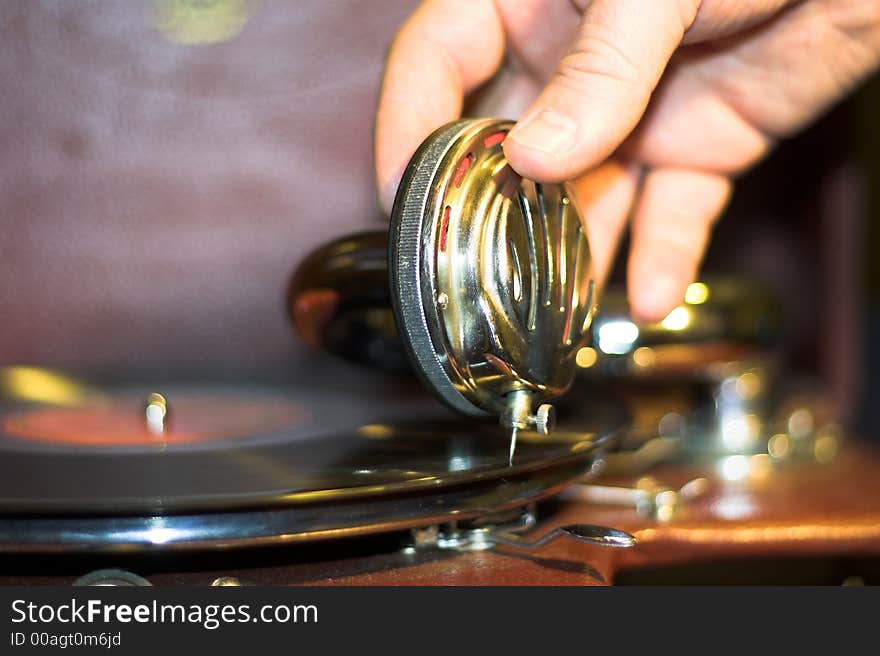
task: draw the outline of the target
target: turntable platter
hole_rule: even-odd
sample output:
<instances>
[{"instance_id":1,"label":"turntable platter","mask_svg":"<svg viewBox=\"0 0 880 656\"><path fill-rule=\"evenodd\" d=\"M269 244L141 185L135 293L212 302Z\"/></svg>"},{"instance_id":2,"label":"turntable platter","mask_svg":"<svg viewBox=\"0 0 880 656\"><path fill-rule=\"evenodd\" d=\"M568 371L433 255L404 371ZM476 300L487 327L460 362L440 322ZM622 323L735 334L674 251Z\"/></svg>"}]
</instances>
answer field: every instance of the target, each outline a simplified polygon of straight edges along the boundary
<instances>
[{"instance_id":1,"label":"turntable platter","mask_svg":"<svg viewBox=\"0 0 880 656\"><path fill-rule=\"evenodd\" d=\"M393 530L481 516L529 504L554 493L584 473L606 452L626 422L625 410L609 399L591 398L576 412L568 412L554 435L523 434L512 466L508 464L508 436L497 423L461 419L428 398L392 403L361 395L288 387L213 385L152 385L148 388L122 387L66 405L7 402L0 406L0 550L28 551L227 547L320 539ZM145 409L142 402L154 389L162 389L171 421L166 435L136 426Z\"/></svg>"}]
</instances>

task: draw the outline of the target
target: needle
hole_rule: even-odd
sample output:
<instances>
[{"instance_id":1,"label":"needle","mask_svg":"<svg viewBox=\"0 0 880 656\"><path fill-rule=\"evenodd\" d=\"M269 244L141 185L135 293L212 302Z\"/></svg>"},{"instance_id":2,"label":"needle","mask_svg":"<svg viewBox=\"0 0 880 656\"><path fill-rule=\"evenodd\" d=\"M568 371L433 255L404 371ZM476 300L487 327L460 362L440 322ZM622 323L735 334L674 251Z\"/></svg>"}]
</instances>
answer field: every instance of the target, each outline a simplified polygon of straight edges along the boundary
<instances>
[{"instance_id":1,"label":"needle","mask_svg":"<svg viewBox=\"0 0 880 656\"><path fill-rule=\"evenodd\" d=\"M509 465L512 466L514 457L515 448L516 446L517 429L515 426L511 428L511 433L509 455Z\"/></svg>"}]
</instances>

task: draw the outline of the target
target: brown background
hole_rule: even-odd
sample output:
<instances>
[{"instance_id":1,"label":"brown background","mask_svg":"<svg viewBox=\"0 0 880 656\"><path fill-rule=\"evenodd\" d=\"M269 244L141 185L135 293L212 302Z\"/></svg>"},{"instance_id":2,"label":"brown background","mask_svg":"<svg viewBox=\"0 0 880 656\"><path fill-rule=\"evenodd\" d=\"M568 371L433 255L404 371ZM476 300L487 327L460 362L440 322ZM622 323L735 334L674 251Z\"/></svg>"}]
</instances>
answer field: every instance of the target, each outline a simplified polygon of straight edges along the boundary
<instances>
[{"instance_id":1,"label":"brown background","mask_svg":"<svg viewBox=\"0 0 880 656\"><path fill-rule=\"evenodd\" d=\"M242 374L289 367L301 347L293 339L285 317L284 294L288 276L297 262L322 241L381 222L373 185L371 127L385 51L395 31L416 2L331 1L248 3L248 20L233 39L201 45L178 44L157 27L162 11L187 2L107 2L10 2L0 7L0 364L33 363L97 372ZM238 3L229 0L211 3L235 11Z\"/></svg>"}]
</instances>

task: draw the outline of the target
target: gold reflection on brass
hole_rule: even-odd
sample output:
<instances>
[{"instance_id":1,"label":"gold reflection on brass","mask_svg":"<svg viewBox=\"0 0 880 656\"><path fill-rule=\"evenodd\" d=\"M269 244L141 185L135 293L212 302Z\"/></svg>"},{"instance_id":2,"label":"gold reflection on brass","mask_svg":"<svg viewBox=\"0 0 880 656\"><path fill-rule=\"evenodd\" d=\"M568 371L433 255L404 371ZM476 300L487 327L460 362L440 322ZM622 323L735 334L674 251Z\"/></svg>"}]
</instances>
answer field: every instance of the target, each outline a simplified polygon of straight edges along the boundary
<instances>
[{"instance_id":1,"label":"gold reflection on brass","mask_svg":"<svg viewBox=\"0 0 880 656\"><path fill-rule=\"evenodd\" d=\"M584 347L579 349L576 355L576 365L582 368L590 368L597 362L597 354L596 350L590 347Z\"/></svg>"},{"instance_id":2,"label":"gold reflection on brass","mask_svg":"<svg viewBox=\"0 0 880 656\"><path fill-rule=\"evenodd\" d=\"M59 405L75 405L81 403L85 398L94 394L92 390L71 378L47 369L21 366L0 367L0 396L10 398L18 401L44 403Z\"/></svg>"},{"instance_id":3,"label":"gold reflection on brass","mask_svg":"<svg viewBox=\"0 0 880 656\"><path fill-rule=\"evenodd\" d=\"M772 436L768 442L768 452L770 456L776 459L784 459L791 455L792 451L791 441L788 435L779 433Z\"/></svg>"},{"instance_id":4,"label":"gold reflection on brass","mask_svg":"<svg viewBox=\"0 0 880 656\"><path fill-rule=\"evenodd\" d=\"M692 305L696 305L704 303L708 300L709 294L709 288L705 283L695 282L689 285L685 293L685 303Z\"/></svg>"},{"instance_id":5,"label":"gold reflection on brass","mask_svg":"<svg viewBox=\"0 0 880 656\"><path fill-rule=\"evenodd\" d=\"M640 367L650 367L654 365L656 361L656 355L654 351L651 347L639 347L633 352L632 357L634 363Z\"/></svg>"},{"instance_id":6,"label":"gold reflection on brass","mask_svg":"<svg viewBox=\"0 0 880 656\"><path fill-rule=\"evenodd\" d=\"M215 43L226 41L237 35L247 22L254 9L254 0L154 0L155 12L154 26L170 41L188 45L197 45Z\"/></svg>"}]
</instances>

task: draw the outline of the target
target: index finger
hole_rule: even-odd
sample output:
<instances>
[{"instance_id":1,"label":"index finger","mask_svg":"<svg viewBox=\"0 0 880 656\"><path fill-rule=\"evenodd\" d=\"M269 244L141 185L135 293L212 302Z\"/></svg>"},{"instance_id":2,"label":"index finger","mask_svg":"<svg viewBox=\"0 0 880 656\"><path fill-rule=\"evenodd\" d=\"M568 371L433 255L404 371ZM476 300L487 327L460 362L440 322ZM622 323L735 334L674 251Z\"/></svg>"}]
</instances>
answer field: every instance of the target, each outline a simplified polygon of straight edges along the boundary
<instances>
[{"instance_id":1,"label":"index finger","mask_svg":"<svg viewBox=\"0 0 880 656\"><path fill-rule=\"evenodd\" d=\"M422 4L403 26L394 40L387 60L376 118L374 138L376 173L380 202L384 211L390 213L395 193L406 164L421 142L436 128L459 117L465 94L490 78L500 66L504 50L503 27L492 0L428 0Z\"/></svg>"}]
</instances>

